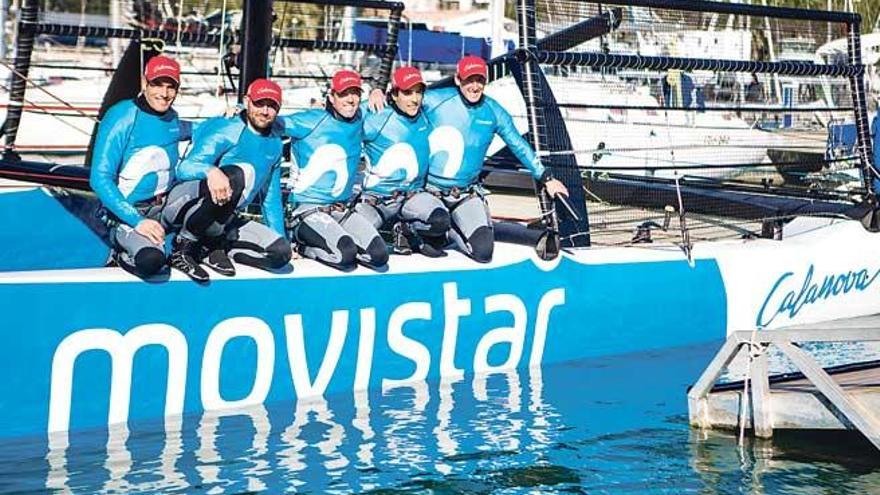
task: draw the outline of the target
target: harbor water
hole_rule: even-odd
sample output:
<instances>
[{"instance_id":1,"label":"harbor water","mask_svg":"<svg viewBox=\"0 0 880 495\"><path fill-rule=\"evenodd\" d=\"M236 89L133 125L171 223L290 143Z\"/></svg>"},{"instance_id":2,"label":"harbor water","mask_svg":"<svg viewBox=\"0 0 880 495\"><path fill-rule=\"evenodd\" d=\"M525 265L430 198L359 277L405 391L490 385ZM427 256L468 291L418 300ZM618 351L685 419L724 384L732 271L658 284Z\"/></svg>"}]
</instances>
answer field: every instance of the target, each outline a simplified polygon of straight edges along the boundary
<instances>
[{"instance_id":1,"label":"harbor water","mask_svg":"<svg viewBox=\"0 0 880 495\"><path fill-rule=\"evenodd\" d=\"M687 422L686 391L720 346L720 341L682 348L573 362L545 368L482 376L467 375L458 381L418 383L385 391L329 396L325 400L270 404L259 408L183 417L176 421L131 424L127 427L72 432L68 435L16 439L0 446L0 493L163 493L228 494L257 493L491 494L550 493L674 494L797 493L880 493L880 459L867 441L854 434L777 434L772 441L747 440L739 446L735 432L707 432L691 429Z\"/></svg>"}]
</instances>

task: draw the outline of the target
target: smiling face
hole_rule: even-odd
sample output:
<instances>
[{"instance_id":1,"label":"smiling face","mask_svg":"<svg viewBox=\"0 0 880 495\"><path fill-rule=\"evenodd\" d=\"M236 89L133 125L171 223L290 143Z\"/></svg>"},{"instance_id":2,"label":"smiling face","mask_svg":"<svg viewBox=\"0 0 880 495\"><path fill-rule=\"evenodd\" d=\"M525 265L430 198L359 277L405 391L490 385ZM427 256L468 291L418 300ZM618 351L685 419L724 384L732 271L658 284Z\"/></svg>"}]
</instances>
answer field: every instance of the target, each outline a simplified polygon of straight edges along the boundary
<instances>
[{"instance_id":1,"label":"smiling face","mask_svg":"<svg viewBox=\"0 0 880 495\"><path fill-rule=\"evenodd\" d=\"M362 90L358 87L353 87L345 90L340 93L336 93L332 91L328 97L331 104L335 111L340 114L343 118L348 119L353 118L357 111L361 101Z\"/></svg>"},{"instance_id":2,"label":"smiling face","mask_svg":"<svg viewBox=\"0 0 880 495\"><path fill-rule=\"evenodd\" d=\"M463 80L461 80L456 74L455 78L455 82L464 98L471 103L478 103L482 97L486 84L486 78L481 75L472 75Z\"/></svg>"},{"instance_id":3,"label":"smiling face","mask_svg":"<svg viewBox=\"0 0 880 495\"><path fill-rule=\"evenodd\" d=\"M271 127L277 116L279 109L278 104L274 101L270 99L261 99L253 102L249 97L245 96L247 118L250 125L259 130L265 130Z\"/></svg>"},{"instance_id":4,"label":"smiling face","mask_svg":"<svg viewBox=\"0 0 880 495\"><path fill-rule=\"evenodd\" d=\"M143 94L148 105L157 112L163 113L170 109L178 93L178 85L174 80L164 77L159 77L148 82L142 78L142 86Z\"/></svg>"},{"instance_id":5,"label":"smiling face","mask_svg":"<svg viewBox=\"0 0 880 495\"><path fill-rule=\"evenodd\" d=\"M413 117L417 115L421 107L425 89L424 84L417 84L411 88L404 90L400 89L392 91L392 98L397 108L407 115Z\"/></svg>"}]
</instances>

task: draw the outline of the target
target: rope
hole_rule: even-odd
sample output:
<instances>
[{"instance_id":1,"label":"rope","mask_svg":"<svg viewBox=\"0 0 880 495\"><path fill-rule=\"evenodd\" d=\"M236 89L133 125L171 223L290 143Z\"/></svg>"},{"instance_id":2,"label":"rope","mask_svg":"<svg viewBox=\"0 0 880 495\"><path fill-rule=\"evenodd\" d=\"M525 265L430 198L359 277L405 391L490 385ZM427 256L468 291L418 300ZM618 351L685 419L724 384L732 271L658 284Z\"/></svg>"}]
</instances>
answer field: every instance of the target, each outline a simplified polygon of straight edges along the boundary
<instances>
[{"instance_id":1,"label":"rope","mask_svg":"<svg viewBox=\"0 0 880 495\"><path fill-rule=\"evenodd\" d=\"M96 118L79 109L41 86L38 85L29 78L17 70L13 66L2 60L0 60L0 64L7 68L20 78L28 83L35 88L43 92L63 105L68 109L77 113L84 117L92 119L94 122L98 122ZM26 99L25 98L25 102L36 107L40 106ZM3 86L6 91L10 90L4 86Z\"/></svg>"},{"instance_id":2,"label":"rope","mask_svg":"<svg viewBox=\"0 0 880 495\"><path fill-rule=\"evenodd\" d=\"M218 50L217 81L217 85L218 91L225 87L224 75L225 69L224 70L225 65L223 59L224 57L225 35L227 23L226 17L227 9L227 0L223 0L221 11L221 24ZM229 107L229 97L226 91L223 91L225 99L226 106Z\"/></svg>"},{"instance_id":3,"label":"rope","mask_svg":"<svg viewBox=\"0 0 880 495\"><path fill-rule=\"evenodd\" d=\"M743 394L740 402L739 429L738 444L741 449L744 445L746 417L746 404L748 404L754 409L752 402L752 398L749 393L751 378L751 370L752 362L764 352L764 348L756 342L757 338L757 333L760 328L756 326L751 333L749 342L745 345L748 345L748 359L746 369L746 375L743 381Z\"/></svg>"}]
</instances>

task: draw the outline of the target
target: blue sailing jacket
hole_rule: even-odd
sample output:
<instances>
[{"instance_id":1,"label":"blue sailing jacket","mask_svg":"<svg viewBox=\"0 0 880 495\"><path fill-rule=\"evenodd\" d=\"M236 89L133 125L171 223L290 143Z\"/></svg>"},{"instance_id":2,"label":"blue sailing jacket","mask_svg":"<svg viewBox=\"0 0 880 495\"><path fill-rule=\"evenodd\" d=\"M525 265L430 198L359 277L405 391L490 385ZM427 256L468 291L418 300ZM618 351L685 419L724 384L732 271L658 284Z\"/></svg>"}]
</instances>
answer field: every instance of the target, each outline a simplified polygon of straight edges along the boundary
<instances>
[{"instance_id":1,"label":"blue sailing jacket","mask_svg":"<svg viewBox=\"0 0 880 495\"><path fill-rule=\"evenodd\" d=\"M363 184L363 191L381 196L389 196L396 191L411 191L424 187L430 158L429 134L431 129L430 124L421 110L415 117L410 117L395 109L392 105L387 105L383 111L376 113L370 113L365 117L364 130L365 153L368 161Z\"/></svg>"},{"instance_id":2,"label":"blue sailing jacket","mask_svg":"<svg viewBox=\"0 0 880 495\"><path fill-rule=\"evenodd\" d=\"M281 129L278 123L265 135L257 132L249 127L243 113L234 117L215 117L204 122L195 130L192 149L178 166L177 176L180 181L206 179L210 167L236 165L244 171L245 181L245 189L236 208L241 211L254 200L258 193L263 192L262 210L265 223L272 229L281 235L285 235L280 178L280 166L282 151Z\"/></svg>"},{"instance_id":3,"label":"blue sailing jacket","mask_svg":"<svg viewBox=\"0 0 880 495\"><path fill-rule=\"evenodd\" d=\"M515 128L511 116L491 97L484 95L480 102L472 105L466 102L456 87L428 90L425 95L424 110L433 128L430 137L431 158L427 182L445 191L453 187L464 188L476 182L489 146L497 133L524 166L529 169L535 179L541 178L545 169L531 147Z\"/></svg>"},{"instance_id":4,"label":"blue sailing jacket","mask_svg":"<svg viewBox=\"0 0 880 495\"><path fill-rule=\"evenodd\" d=\"M161 115L149 108L145 101L129 99L118 102L107 111L98 128L90 166L90 186L106 208L121 221L133 227L144 219L135 207L136 203L148 200L168 191L174 180L174 169L179 157L178 142L189 138L190 124L180 120L173 108Z\"/></svg>"},{"instance_id":5,"label":"blue sailing jacket","mask_svg":"<svg viewBox=\"0 0 880 495\"><path fill-rule=\"evenodd\" d=\"M351 198L355 177L360 159L363 137L363 106L350 121L339 118L329 109L312 109L281 117L285 134L291 137L291 148L296 167L292 172L295 176L289 202L296 204L328 204L347 201Z\"/></svg>"}]
</instances>

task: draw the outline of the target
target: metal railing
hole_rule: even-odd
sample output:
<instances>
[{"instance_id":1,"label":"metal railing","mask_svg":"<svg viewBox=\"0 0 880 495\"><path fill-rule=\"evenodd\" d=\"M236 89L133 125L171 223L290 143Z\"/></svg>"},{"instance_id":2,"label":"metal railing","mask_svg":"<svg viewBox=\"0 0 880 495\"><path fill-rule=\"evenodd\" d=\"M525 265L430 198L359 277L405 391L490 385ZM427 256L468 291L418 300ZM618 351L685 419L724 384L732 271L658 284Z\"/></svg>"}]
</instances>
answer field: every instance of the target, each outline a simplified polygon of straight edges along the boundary
<instances>
[{"instance_id":1,"label":"metal railing","mask_svg":"<svg viewBox=\"0 0 880 495\"><path fill-rule=\"evenodd\" d=\"M782 352L827 401L826 407L832 408L880 450L880 419L846 392L816 361L810 354L799 347L798 342L880 342L880 328L829 328L758 331L741 331L732 333L706 369L688 393L689 421L692 426L707 428L712 426L708 396L721 374L743 349L749 353L749 370L744 382L744 392L740 407L744 410L750 405L752 409L752 423L755 436L765 438L773 437L773 424L768 367L768 350L772 345ZM742 414L740 418L741 428L745 422Z\"/></svg>"}]
</instances>

